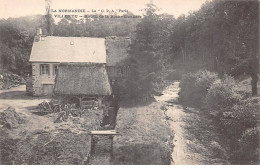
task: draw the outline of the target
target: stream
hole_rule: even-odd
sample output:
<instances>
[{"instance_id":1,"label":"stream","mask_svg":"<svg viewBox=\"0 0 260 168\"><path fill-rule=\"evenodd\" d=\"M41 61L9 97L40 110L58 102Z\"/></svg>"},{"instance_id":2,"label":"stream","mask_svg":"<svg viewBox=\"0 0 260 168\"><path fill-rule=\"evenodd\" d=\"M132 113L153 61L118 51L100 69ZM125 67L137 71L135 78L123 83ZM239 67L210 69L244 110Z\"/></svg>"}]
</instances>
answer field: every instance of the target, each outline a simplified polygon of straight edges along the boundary
<instances>
[{"instance_id":1,"label":"stream","mask_svg":"<svg viewBox=\"0 0 260 168\"><path fill-rule=\"evenodd\" d=\"M186 158L189 157L188 151L186 145L187 141L184 137L184 131L185 133L184 127L185 123L183 120L184 116L186 115L182 107L183 106L177 105L179 95L178 94L180 88L179 87L179 82L175 81L172 85L168 86L162 93L163 95L155 98L159 102L166 102L167 106L167 110L165 113L171 120L169 121L171 129L174 133L174 140L173 138L174 149L172 153L172 164L182 165L183 164L194 164Z\"/></svg>"},{"instance_id":2,"label":"stream","mask_svg":"<svg viewBox=\"0 0 260 168\"><path fill-rule=\"evenodd\" d=\"M217 132L212 123L212 120L204 113L197 109L188 107L184 107L178 103L179 81L175 81L172 85L168 86L162 93L162 96L155 97L157 101L165 104L167 108L166 107L165 114L170 118L168 121L171 129L174 133L174 137L173 141L174 147L172 154L172 164L177 165L190 165L213 164L228 164L227 160L226 151L222 147L219 142L221 141Z\"/></svg>"}]
</instances>

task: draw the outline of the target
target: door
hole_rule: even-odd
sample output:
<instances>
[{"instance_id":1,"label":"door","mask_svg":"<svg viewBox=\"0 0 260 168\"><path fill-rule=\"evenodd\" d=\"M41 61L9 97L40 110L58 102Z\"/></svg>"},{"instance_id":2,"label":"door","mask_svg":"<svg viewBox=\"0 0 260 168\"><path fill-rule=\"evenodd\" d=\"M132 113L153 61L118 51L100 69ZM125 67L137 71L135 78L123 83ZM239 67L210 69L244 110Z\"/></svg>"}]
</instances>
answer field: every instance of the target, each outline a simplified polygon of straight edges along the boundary
<instances>
[{"instance_id":1,"label":"door","mask_svg":"<svg viewBox=\"0 0 260 168\"><path fill-rule=\"evenodd\" d=\"M53 93L53 85L51 84L43 84L43 95L52 95Z\"/></svg>"}]
</instances>

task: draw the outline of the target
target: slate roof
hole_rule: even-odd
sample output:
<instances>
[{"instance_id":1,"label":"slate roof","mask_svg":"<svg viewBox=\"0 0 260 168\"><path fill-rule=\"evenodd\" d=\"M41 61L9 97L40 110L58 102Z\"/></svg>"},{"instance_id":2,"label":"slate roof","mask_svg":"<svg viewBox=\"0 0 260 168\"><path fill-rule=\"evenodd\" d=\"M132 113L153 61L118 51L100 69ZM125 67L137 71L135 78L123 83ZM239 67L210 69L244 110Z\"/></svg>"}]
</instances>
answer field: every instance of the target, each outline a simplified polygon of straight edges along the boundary
<instances>
[{"instance_id":1,"label":"slate roof","mask_svg":"<svg viewBox=\"0 0 260 168\"><path fill-rule=\"evenodd\" d=\"M101 38L79 37L63 37L51 36L41 37L45 40L34 41L29 62L45 62L49 63L53 62L58 63L106 63L107 66L115 66L120 64L128 55L127 51L130 43L130 39L126 37L111 37Z\"/></svg>"},{"instance_id":2,"label":"slate roof","mask_svg":"<svg viewBox=\"0 0 260 168\"><path fill-rule=\"evenodd\" d=\"M106 52L105 39L103 38L76 37L64 37L48 36L43 38L39 41L34 41L32 49L30 58L29 62L62 62L83 63L81 62L88 63L86 62L93 63L106 63Z\"/></svg>"}]
</instances>

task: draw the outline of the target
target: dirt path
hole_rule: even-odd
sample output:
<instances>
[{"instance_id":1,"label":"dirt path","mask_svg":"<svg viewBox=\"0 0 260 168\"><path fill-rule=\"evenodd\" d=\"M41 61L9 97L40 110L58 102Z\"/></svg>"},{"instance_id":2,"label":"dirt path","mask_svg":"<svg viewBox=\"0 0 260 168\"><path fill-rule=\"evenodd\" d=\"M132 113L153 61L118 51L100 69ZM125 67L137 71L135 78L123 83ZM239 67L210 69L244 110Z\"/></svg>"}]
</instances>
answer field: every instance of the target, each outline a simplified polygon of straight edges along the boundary
<instances>
[{"instance_id":1,"label":"dirt path","mask_svg":"<svg viewBox=\"0 0 260 168\"><path fill-rule=\"evenodd\" d=\"M26 88L25 84L20 86L16 87L6 90L0 90L0 111L2 111L8 108L9 107L13 107L17 113L28 121L28 124L22 126L23 128L24 129L30 132L31 132L38 129L44 129L46 126L49 127L52 125L53 121L49 118L32 114L31 112L33 112L38 105L39 104L45 100L47 101L51 99L41 97L37 97L27 96L26 93Z\"/></svg>"},{"instance_id":2,"label":"dirt path","mask_svg":"<svg viewBox=\"0 0 260 168\"><path fill-rule=\"evenodd\" d=\"M0 138L1 149L0 156L0 163L9 164L77 164L83 164L87 158L90 148L90 137L88 134L90 130L95 130L100 129L100 121L102 121L101 110L91 110L85 113L80 117L74 117L70 115L68 120L66 122L54 123L54 121L57 117L59 113L53 113L42 116L36 114L37 108L38 104L45 100L47 101L51 99L44 97L34 97L25 95L25 86L20 86L6 90L0 90L0 113L10 106L14 108L21 118L25 119L25 123L22 123L11 129L4 128L0 128L1 137Z\"/></svg>"},{"instance_id":3,"label":"dirt path","mask_svg":"<svg viewBox=\"0 0 260 168\"><path fill-rule=\"evenodd\" d=\"M171 128L174 133L174 140L173 138L174 149L172 155L172 164L181 165L220 164L228 164L226 160L227 160L226 152L219 143L219 135L215 134L216 130L212 125L212 121L203 113L197 110L192 108L184 107L178 104L178 100L179 82L177 81L165 89L162 96L156 97L157 102L164 102L167 107L165 113L170 119L169 123Z\"/></svg>"}]
</instances>

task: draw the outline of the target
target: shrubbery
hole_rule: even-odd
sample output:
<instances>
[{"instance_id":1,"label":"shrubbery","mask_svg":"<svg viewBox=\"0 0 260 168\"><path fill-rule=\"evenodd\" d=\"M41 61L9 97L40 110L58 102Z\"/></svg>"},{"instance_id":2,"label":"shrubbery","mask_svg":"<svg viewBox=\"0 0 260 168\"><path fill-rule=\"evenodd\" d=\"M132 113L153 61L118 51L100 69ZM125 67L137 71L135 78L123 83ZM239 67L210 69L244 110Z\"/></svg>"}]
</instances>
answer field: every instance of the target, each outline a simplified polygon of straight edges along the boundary
<instances>
[{"instance_id":1,"label":"shrubbery","mask_svg":"<svg viewBox=\"0 0 260 168\"><path fill-rule=\"evenodd\" d=\"M227 137L230 141L230 150L232 151L231 158L235 164L253 164L258 163L259 159L259 136L260 130L258 125L260 120L260 98L249 98L245 100L242 100L238 103L233 106L228 112L223 112L223 114L220 118L220 125L219 125L222 129L222 131Z\"/></svg>"},{"instance_id":2,"label":"shrubbery","mask_svg":"<svg viewBox=\"0 0 260 168\"><path fill-rule=\"evenodd\" d=\"M25 80L21 77L17 75L5 70L5 71L0 70L0 89L9 89L13 87L16 87L22 84L25 84Z\"/></svg>"},{"instance_id":3,"label":"shrubbery","mask_svg":"<svg viewBox=\"0 0 260 168\"><path fill-rule=\"evenodd\" d=\"M230 159L233 164L254 164L259 162L259 134L260 130L259 126L260 114L260 97L252 98L243 90L239 90L235 81L232 77L225 75L221 80L216 73L205 71L198 71L200 72L183 75L180 85L181 88L179 101L184 104L198 107L207 113L214 114L212 116L218 126L220 131L226 138L226 142L230 142L228 145L230 149Z\"/></svg>"},{"instance_id":4,"label":"shrubbery","mask_svg":"<svg viewBox=\"0 0 260 168\"><path fill-rule=\"evenodd\" d=\"M236 83L234 79L232 77L228 76L223 76L225 77L221 80L219 79L213 82L208 90L208 91L205 98L205 105L206 109L211 110L220 110L229 109L235 104L239 102L243 98L236 89Z\"/></svg>"},{"instance_id":5,"label":"shrubbery","mask_svg":"<svg viewBox=\"0 0 260 168\"><path fill-rule=\"evenodd\" d=\"M183 76L180 83L180 87L181 89L179 93L179 100L184 104L198 107L202 107L204 101L207 94L208 90L213 82L219 80L217 74L204 70L203 71L199 71L196 73L189 73Z\"/></svg>"},{"instance_id":6,"label":"shrubbery","mask_svg":"<svg viewBox=\"0 0 260 168\"><path fill-rule=\"evenodd\" d=\"M259 164L259 155L260 149L259 145L260 139L260 127L254 127L256 128L251 128L249 129L244 133L239 141L239 147L238 149L233 156L235 156L234 160L238 160L239 162L237 163L242 164L249 164L247 163L254 164ZM259 143L256 143L257 142Z\"/></svg>"},{"instance_id":7,"label":"shrubbery","mask_svg":"<svg viewBox=\"0 0 260 168\"><path fill-rule=\"evenodd\" d=\"M237 138L240 138L243 133L248 129L256 127L259 122L260 116L260 98L249 98L245 100L241 100L238 104L236 104L227 112L223 112L223 114L220 118L221 122L220 123L224 132L228 134L233 136Z\"/></svg>"}]
</instances>

